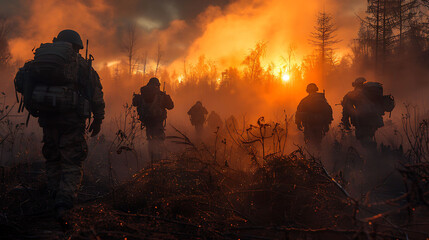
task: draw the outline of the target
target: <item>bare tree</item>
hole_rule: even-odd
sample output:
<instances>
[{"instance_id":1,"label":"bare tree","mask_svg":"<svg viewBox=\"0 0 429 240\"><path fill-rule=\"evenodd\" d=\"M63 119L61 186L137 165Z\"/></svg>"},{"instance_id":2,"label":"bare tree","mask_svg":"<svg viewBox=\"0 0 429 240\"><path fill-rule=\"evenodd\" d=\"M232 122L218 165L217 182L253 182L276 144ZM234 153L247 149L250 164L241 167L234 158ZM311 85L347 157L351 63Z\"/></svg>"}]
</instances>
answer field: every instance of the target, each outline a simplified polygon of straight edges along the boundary
<instances>
[{"instance_id":1,"label":"bare tree","mask_svg":"<svg viewBox=\"0 0 429 240\"><path fill-rule=\"evenodd\" d=\"M296 46L295 44L289 44L289 46L287 52L287 56L286 58L282 57L282 58L286 63L286 70L289 71L291 69L292 65L292 59L295 58L295 54Z\"/></svg>"},{"instance_id":2,"label":"bare tree","mask_svg":"<svg viewBox=\"0 0 429 240\"><path fill-rule=\"evenodd\" d=\"M148 55L147 51L145 51L143 57L143 76L144 78L146 74L147 60Z\"/></svg>"},{"instance_id":3,"label":"bare tree","mask_svg":"<svg viewBox=\"0 0 429 240\"><path fill-rule=\"evenodd\" d=\"M248 70L249 78L252 81L256 80L261 74L263 70L261 66L261 64L260 60L265 54L266 50L266 46L267 44L263 42L259 42L255 47L255 48L251 50L250 54L249 54L242 63L248 66Z\"/></svg>"},{"instance_id":4,"label":"bare tree","mask_svg":"<svg viewBox=\"0 0 429 240\"><path fill-rule=\"evenodd\" d=\"M318 47L320 54L322 63L326 60L326 56L327 52L332 51L335 44L341 41L337 39L336 31L339 30L334 22L334 19L332 15L323 11L318 13L317 20L314 30L311 34L310 42L314 45Z\"/></svg>"},{"instance_id":5,"label":"bare tree","mask_svg":"<svg viewBox=\"0 0 429 240\"><path fill-rule=\"evenodd\" d=\"M0 18L0 66L3 66L7 65L11 57L9 49L8 39L7 38L8 32L7 19L4 18Z\"/></svg>"},{"instance_id":6,"label":"bare tree","mask_svg":"<svg viewBox=\"0 0 429 240\"><path fill-rule=\"evenodd\" d=\"M368 0L368 4L367 11L368 15L364 21L364 22L374 33L373 51L374 51L373 55L375 60L375 71L378 73L380 62L384 70L387 57L393 52L393 48L395 44L396 37L394 34L394 30L397 24L395 16L395 11L397 10L398 0Z\"/></svg>"},{"instance_id":7,"label":"bare tree","mask_svg":"<svg viewBox=\"0 0 429 240\"><path fill-rule=\"evenodd\" d=\"M160 44L158 42L157 55L157 62L155 71L155 75L156 77L159 67L162 56L162 53Z\"/></svg>"},{"instance_id":8,"label":"bare tree","mask_svg":"<svg viewBox=\"0 0 429 240\"><path fill-rule=\"evenodd\" d=\"M317 22L315 26L314 25L314 30L311 34L310 43L317 47L320 57L320 62L322 70L322 75L323 81L325 78L325 64L327 63L327 59L328 53L331 57L333 54L334 45L340 42L340 41L337 37L336 33L338 28L334 22L334 18L331 14L327 13L323 10L324 11L319 12L317 16Z\"/></svg>"},{"instance_id":9,"label":"bare tree","mask_svg":"<svg viewBox=\"0 0 429 240\"><path fill-rule=\"evenodd\" d=\"M378 68L379 44L380 21L381 11L381 1L383 0L368 0L368 3L367 12L369 15L366 19L366 23L373 29L375 30L374 41L374 49L373 47L375 62L374 67L375 65L375 68L376 72Z\"/></svg>"},{"instance_id":10,"label":"bare tree","mask_svg":"<svg viewBox=\"0 0 429 240\"><path fill-rule=\"evenodd\" d=\"M136 55L137 47L136 43L137 43L136 25L137 24L133 23L128 25L127 33L126 34L123 40L123 50L126 54L127 58L127 63L130 76L131 75L136 65L136 60L135 62L134 56Z\"/></svg>"},{"instance_id":11,"label":"bare tree","mask_svg":"<svg viewBox=\"0 0 429 240\"><path fill-rule=\"evenodd\" d=\"M404 33L410 30L411 26L410 22L414 20L416 16L417 13L416 8L418 8L418 4L417 0L396 0L396 5L393 12L394 16L396 19L397 25L396 23L398 30L399 28L399 52L400 56L403 52L404 46Z\"/></svg>"}]
</instances>

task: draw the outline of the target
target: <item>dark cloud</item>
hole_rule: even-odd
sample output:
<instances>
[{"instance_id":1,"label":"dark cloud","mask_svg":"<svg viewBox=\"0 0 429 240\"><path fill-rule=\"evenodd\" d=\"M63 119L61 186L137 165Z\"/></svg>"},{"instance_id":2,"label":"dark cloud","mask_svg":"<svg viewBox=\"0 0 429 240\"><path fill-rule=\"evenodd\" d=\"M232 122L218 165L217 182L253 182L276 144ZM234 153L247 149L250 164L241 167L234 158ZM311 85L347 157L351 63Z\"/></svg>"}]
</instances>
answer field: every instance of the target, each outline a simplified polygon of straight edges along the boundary
<instances>
[{"instance_id":1,"label":"dark cloud","mask_svg":"<svg viewBox=\"0 0 429 240\"><path fill-rule=\"evenodd\" d=\"M225 7L233 0L159 0L155 1L151 0L130 0L126 1L106 0L112 7L113 5L118 18L119 19L125 21L129 21L130 19L142 17L156 21L161 23L161 29L167 28L171 21L180 19L188 22L194 19L209 6L214 6Z\"/></svg>"},{"instance_id":2,"label":"dark cloud","mask_svg":"<svg viewBox=\"0 0 429 240\"><path fill-rule=\"evenodd\" d=\"M21 14L24 15L28 14L28 7L26 7L27 1L21 0L12 1L8 0L0 0L0 15L6 17L11 17L17 14Z\"/></svg>"},{"instance_id":3,"label":"dark cloud","mask_svg":"<svg viewBox=\"0 0 429 240\"><path fill-rule=\"evenodd\" d=\"M251 44L259 40L269 39L274 43L272 35L281 34L286 35L291 34L282 30L277 25L282 23L290 15L294 15L307 5L315 5L317 1L313 0L307 4L290 1L236 0L128 0L121 1L113 0L46 0L42 1L26 0L9 1L5 0L0 0L0 15L10 19L11 30L10 38L17 42L13 45L15 54L26 58L25 54L17 54L22 49L31 49L42 41L48 41L63 28L74 28L80 32L83 38L91 40L93 52L98 55L98 61L114 61L124 57L123 44L130 23L136 25L138 51L136 55L141 57L147 51L149 58L154 58L159 43L163 51L163 64L168 65L174 60L183 59L188 55L189 48L206 32L210 22L223 16L230 16L236 20L237 18L248 19L252 26L241 31L240 26L248 23L245 21L236 21L235 27L242 32L230 31L225 39L237 38L237 35L245 35L256 31L260 28L268 29L267 36L254 35L259 39L251 39ZM362 5L361 0L326 0L326 10L336 15L341 29L351 29L338 37L348 40L355 30L355 12L359 13ZM296 35L304 35L308 34L302 30L293 28L301 23L297 22L289 30ZM294 11L284 16L276 10L280 6ZM222 21L225 25L218 26L220 33L231 24L228 17ZM266 26L259 23L269 18L278 19L273 23ZM266 7L265 12L257 13L268 2L273 2L273 9ZM298 15L291 20L307 21ZM276 45L288 43L282 37ZM213 34L206 38L215 38L223 34ZM221 46L212 48L223 47L226 43L219 41ZM343 40L344 45L349 44Z\"/></svg>"},{"instance_id":4,"label":"dark cloud","mask_svg":"<svg viewBox=\"0 0 429 240\"><path fill-rule=\"evenodd\" d=\"M8 18L10 27L10 39L24 38L29 39L44 39L40 34L49 34L49 40L64 26L75 26L85 38L91 38L93 44L102 44L109 47L108 51L100 51L99 56L108 61L121 55L122 46L130 24L135 24L138 40L139 56L148 51L149 56L154 55L159 43L165 53L163 60L165 65L182 55L195 38L199 36L202 32L198 17L202 13L211 5L221 9L227 6L232 0L140 0L126 0L122 1L110 0L81 0L71 1L51 0L38 3L32 0L20 0L14 1L0 0L0 17ZM56 27L49 23L50 26L55 27L55 31L50 32L46 27L35 26L35 17L39 16L35 11L45 11L48 18L53 19L55 14L59 17L52 21L57 21ZM80 15L82 11L87 12L86 16L91 15L90 19L81 19L74 17L67 17L70 11L77 11L75 15ZM85 29L83 21L88 21ZM39 6L47 6L44 10ZM167 38L172 40L167 43ZM40 19L41 24L45 22ZM70 8L66 9L69 4Z\"/></svg>"},{"instance_id":5,"label":"dark cloud","mask_svg":"<svg viewBox=\"0 0 429 240\"><path fill-rule=\"evenodd\" d=\"M16 40L34 39L36 41L51 39L60 29L72 27L79 31L83 38L90 38L96 51L98 47L93 44L102 44L105 49L97 51L99 58L107 61L120 58L124 39L130 24L135 24L138 37L138 55L148 52L149 56L154 55L159 42L165 53L163 60L165 64L182 55L190 44L202 32L198 17L202 13L210 6L215 6L221 9L228 5L233 0L156 0L127 0L123 1L109 0L78 0L74 1L48 0L41 2L36 2L32 0L20 0L14 1L0 0L0 16L8 19L11 31L9 35L11 39ZM26 45L36 46L35 42ZM167 38L174 40L167 43ZM45 17L45 20L38 18Z\"/></svg>"}]
</instances>

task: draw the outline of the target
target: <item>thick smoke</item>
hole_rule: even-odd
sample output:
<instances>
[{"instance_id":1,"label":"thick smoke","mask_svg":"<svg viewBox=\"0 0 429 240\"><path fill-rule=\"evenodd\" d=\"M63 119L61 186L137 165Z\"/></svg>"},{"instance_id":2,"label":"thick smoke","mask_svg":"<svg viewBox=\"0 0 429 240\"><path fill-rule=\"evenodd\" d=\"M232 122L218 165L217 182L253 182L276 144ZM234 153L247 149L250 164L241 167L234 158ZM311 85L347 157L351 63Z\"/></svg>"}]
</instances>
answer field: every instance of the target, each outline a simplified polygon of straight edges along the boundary
<instances>
[{"instance_id":1,"label":"thick smoke","mask_svg":"<svg viewBox=\"0 0 429 240\"><path fill-rule=\"evenodd\" d=\"M270 0L266 1L204 1L129 1L123 2L101 0L85 1L63 1L53 0L38 2L22 0L15 3L2 3L2 15L6 15L14 25L10 44L14 58L23 60L31 58L31 49L43 42L49 41L62 29L71 28L81 33L83 39L90 39L92 50L99 62L117 60L123 58L121 52L122 40L129 24L136 24L139 37L138 48L143 51L155 51L159 42L164 52L164 65L175 60L182 62L184 58L195 62L201 54L216 61L223 67L239 64L245 53L259 41L269 42L266 64L272 61L279 61L291 44L297 45L296 56L300 59L311 52L312 46L308 43L309 34L312 30L317 12L324 8L336 16L341 30L338 38L343 40L338 49L340 53L346 52L350 40L354 37L359 25L354 14L362 12L363 6L356 1L311 1L304 4L291 1Z\"/></svg>"},{"instance_id":2,"label":"thick smoke","mask_svg":"<svg viewBox=\"0 0 429 240\"><path fill-rule=\"evenodd\" d=\"M138 48L147 51L155 50L158 43L162 44L163 50L167 53L164 60L168 61L176 57L186 49L191 40L197 36L199 25L196 18L209 5L211 1L201 1L191 4L187 1L182 2L172 1L129 1L123 2L99 0L87 1L65 1L51 0L40 2L22 0L15 3L2 3L2 15L6 16L13 25L10 42L12 55L17 60L26 60L32 57L31 50L42 42L49 42L60 30L69 28L78 31L84 39L90 39L91 50L99 63L123 59L122 52L123 39L129 25L135 24L138 37ZM227 1L218 1L214 4L218 6L225 5Z\"/></svg>"},{"instance_id":3,"label":"thick smoke","mask_svg":"<svg viewBox=\"0 0 429 240\"><path fill-rule=\"evenodd\" d=\"M359 26L359 22L355 14L361 13L365 6L357 1L309 1L303 2L275 0L261 1L256 0L252 1L236 1L227 6L223 11L209 10L203 14L210 15L217 15L217 17L209 19L205 24L205 31L199 38L194 41L187 53L187 59L195 61L202 54L211 59L216 60L224 67L232 66L241 64L242 57L246 55L249 49L253 48L256 42L261 41L268 43L267 56L264 64L281 62L281 57L286 55L288 48L291 44L296 46L296 60L300 61L306 55L310 54L314 48L308 41L316 20L316 14L324 9L335 16L340 30L338 36L342 41L338 46L337 52L341 55L347 54L350 41L356 36L356 32Z\"/></svg>"},{"instance_id":4,"label":"thick smoke","mask_svg":"<svg viewBox=\"0 0 429 240\"><path fill-rule=\"evenodd\" d=\"M2 1L1 14L7 18L11 26L9 45L13 60L18 67L33 56L31 50L42 42L49 42L60 30L69 28L78 31L84 40L90 39L90 51L96 58L94 65L103 80L104 89L108 105L108 114L110 118L122 111L122 104L130 101L132 93L137 91L155 71L157 48L163 51L158 75L166 85L176 102L176 109L171 112L171 118L187 122L186 110L197 100L202 100L210 110L217 110L224 119L232 114L241 115L254 119L262 115L272 117L285 109L290 117L293 113L299 100L305 95L305 85L309 82L300 82L293 78L286 86L264 89L253 87L249 83L231 97L223 98L208 94L204 89L196 89L173 91L177 87L186 88L183 84L177 86L176 81L185 78L187 70L198 67L198 61L203 58L206 64L214 68L211 82L221 79L221 73L230 67L244 68L243 61L258 42L266 42L266 53L261 59L261 65L266 69L271 67L276 74L286 63L287 56L291 55L291 64L299 64L316 49L308 42L316 20L316 14L323 10L333 15L338 26L338 37L341 41L335 48L335 58L339 61L350 53L350 41L356 37L359 27L359 20L355 15L364 15L367 3L356 0L339 1L335 0L298 2L290 0L182 1L141 1L133 0L122 2L110 0L75 1L68 0L62 1L57 0L37 1L22 0L17 2ZM326 89L328 101L333 105L339 103L343 95L351 88L350 84L353 79L360 75L368 76L368 80L377 81L369 73L348 72L329 80L329 84L314 79L321 89ZM125 74L126 54L123 50L128 28L132 25L136 26L136 40L135 59L139 61L138 71L143 71L142 60L147 57L146 76L138 75L130 77ZM340 107L334 107L335 119L339 119ZM2 85L12 86L11 79L7 79ZM294 50L292 54L287 53L292 46Z\"/></svg>"},{"instance_id":5,"label":"thick smoke","mask_svg":"<svg viewBox=\"0 0 429 240\"><path fill-rule=\"evenodd\" d=\"M361 195L361 186L378 181L394 169L397 162L393 157L379 155L361 148L352 133L346 133L338 127L342 109L340 105L343 96L352 89L351 82L362 75L369 81L379 81L384 84L385 94L393 93L397 106L391 117L385 116L385 126L377 131L377 143L384 142L396 147L400 144L406 144L406 137L401 129L405 102L420 106L420 113L427 108L428 69L408 60L398 61L404 70L400 76L385 74L385 78L377 78L370 66L363 73L354 62L350 44L357 36L361 22L357 16L364 17L368 1L356 0L309 0L305 1L287 0L132 0L125 1L107 0L26 0L12 1L0 0L0 17L8 19L8 43L11 55L10 70L5 75L0 68L2 91L6 91L9 101L15 101L12 79L18 68L33 57L32 49L37 48L40 43L49 42L63 29L73 29L80 33L83 40L89 39L89 52L95 56L94 66L102 80L106 103L106 115L99 138L90 141L92 160L113 161L115 169L127 178L131 176L132 171L141 169L139 158L147 164L147 142L143 131L138 130L133 146L138 154L134 155L121 148L114 149L114 140L132 126L134 130L141 126L128 124L131 118L129 108L133 94L153 76L158 76L175 103L175 108L168 112L167 127L167 136L178 135L171 126L175 127L197 142L204 141L208 147L223 147L224 158L229 153L230 166L238 166L245 170L251 166L247 153L238 147L231 134L223 129L219 138L213 134L213 129L204 131L204 137L194 135L195 130L190 123L187 111L197 101L202 101L208 112L216 111L224 121L234 115L243 131L264 115L266 122L273 126L272 121L280 122L288 134L284 153L296 150L296 145L305 146L302 133L297 129L292 119L299 101L306 95L305 86L314 81L325 94L334 111L334 121L323 143L322 158L329 171L348 174L357 197ZM328 79L323 79L315 66L315 46L310 43L309 39L316 22L317 14L322 11L332 14L337 27L336 38L341 41L334 46L333 67ZM130 29L134 29L135 45L131 67L125 51ZM259 75L255 78L249 72L253 65L249 60L258 49L263 49L260 57L254 59L255 70ZM41 130L32 119L26 132L35 131L40 135ZM168 151L183 147L178 145L167 144ZM414 119L417 126L419 119L429 115L424 113ZM39 142L41 136L30 135ZM135 165L128 165L128 161L135 161ZM33 151L40 155L39 148ZM289 74L284 81L284 73ZM289 127L284 123L289 120Z\"/></svg>"},{"instance_id":6,"label":"thick smoke","mask_svg":"<svg viewBox=\"0 0 429 240\"><path fill-rule=\"evenodd\" d=\"M366 8L366 1L354 0L297 1L289 0L203 0L199 1L187 0L180 1L164 0L157 1L71 0L50 0L40 1L22 0L13 2L0 0L1 7L0 14L9 21L9 44L13 71L1 80L3 90L7 90L8 95L13 96L13 75L24 62L32 58L32 50L44 42L50 42L62 29L73 29L80 33L83 40L90 39L89 52L95 56L94 66L102 79L107 109L102 132L111 140L118 129L124 127L124 105L131 102L132 93L138 91L154 74L165 84L175 103L175 109L168 113L167 135L172 135L171 124L190 136L194 131L185 112L199 99L209 111L215 110L224 120L233 115L241 123L246 119L246 124L255 123L259 117L266 116L267 122L275 121L284 123L285 117L292 119L299 101L306 95L305 86L310 82L316 82L321 90L326 90L326 96L334 111L334 121L324 144L327 150L342 135L337 126L341 115L340 99L352 88L351 83L356 77L364 76L370 81L382 81L387 94L392 93L396 96L397 107L389 120L386 115L386 126L377 132L377 141L394 142L400 137L391 133L401 128L402 103L410 100L420 104L428 98L420 92L425 92L427 87L419 87L419 82L408 81L406 85L387 79L377 79L371 71L363 72L351 67L350 46L352 40L356 38L360 25L357 15L364 16ZM301 66L316 49L308 40L315 26L317 13L323 11L332 14L338 27L337 39L341 40L334 49L338 70L324 81L318 77L307 78L291 74L289 81L283 83L280 76L286 65L299 69L299 74L303 74ZM254 81L248 81L245 75L249 65L244 64L246 58L252 54L258 44L266 44L259 64L267 74ZM136 39L134 53L135 67L130 75L127 70L127 58L124 46L130 29L135 28ZM287 150L295 149L295 144L303 144L302 132L298 132L291 120ZM221 84L227 69L229 76L240 80L233 85ZM419 78L421 69L412 68L409 72L413 79ZM142 136L138 148L146 150ZM350 144L342 138L341 145L355 145L351 139ZM336 160L341 161L343 156L338 155ZM160 67L156 67L160 55ZM328 159L334 159L328 151ZM34 126L40 131L33 120Z\"/></svg>"}]
</instances>

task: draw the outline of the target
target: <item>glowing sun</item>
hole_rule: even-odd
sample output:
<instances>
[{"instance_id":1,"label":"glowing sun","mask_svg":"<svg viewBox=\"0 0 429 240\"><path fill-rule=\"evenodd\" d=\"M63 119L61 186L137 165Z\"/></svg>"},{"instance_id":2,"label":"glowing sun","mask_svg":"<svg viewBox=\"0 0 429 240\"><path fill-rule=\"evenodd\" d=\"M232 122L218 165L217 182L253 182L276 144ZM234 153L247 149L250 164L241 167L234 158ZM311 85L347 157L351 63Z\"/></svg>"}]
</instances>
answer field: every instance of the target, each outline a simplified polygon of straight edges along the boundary
<instances>
[{"instance_id":1,"label":"glowing sun","mask_svg":"<svg viewBox=\"0 0 429 240\"><path fill-rule=\"evenodd\" d=\"M286 73L282 74L282 78L281 76L283 82L287 83L285 82L289 82L290 78L290 75Z\"/></svg>"}]
</instances>

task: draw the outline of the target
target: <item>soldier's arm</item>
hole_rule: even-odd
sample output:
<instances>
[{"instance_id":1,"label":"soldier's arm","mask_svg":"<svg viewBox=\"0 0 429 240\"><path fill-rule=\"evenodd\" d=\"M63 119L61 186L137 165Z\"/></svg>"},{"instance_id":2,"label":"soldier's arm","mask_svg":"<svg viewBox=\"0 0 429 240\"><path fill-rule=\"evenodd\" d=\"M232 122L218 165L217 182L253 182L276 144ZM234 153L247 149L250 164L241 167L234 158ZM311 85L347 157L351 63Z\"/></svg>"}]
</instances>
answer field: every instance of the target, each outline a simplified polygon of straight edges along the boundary
<instances>
[{"instance_id":1,"label":"soldier's arm","mask_svg":"<svg viewBox=\"0 0 429 240\"><path fill-rule=\"evenodd\" d=\"M193 106L188 110L187 114L189 115L192 115L194 108L194 106Z\"/></svg>"},{"instance_id":2,"label":"soldier's arm","mask_svg":"<svg viewBox=\"0 0 429 240\"><path fill-rule=\"evenodd\" d=\"M301 101L297 107L297 110L295 116L295 122L297 126L300 126L302 124L302 120L303 102Z\"/></svg>"},{"instance_id":3,"label":"soldier's arm","mask_svg":"<svg viewBox=\"0 0 429 240\"><path fill-rule=\"evenodd\" d=\"M344 127L349 128L350 126L350 117L351 115L349 111L349 105L351 104L349 98L347 94L343 99L341 103L343 109L342 110L342 117L341 121Z\"/></svg>"},{"instance_id":4,"label":"soldier's arm","mask_svg":"<svg viewBox=\"0 0 429 240\"><path fill-rule=\"evenodd\" d=\"M104 95L102 89L102 85L99 77L97 73L93 69L93 75L92 73L93 78L92 80L93 92L91 102L92 111L94 116L94 120L96 120L100 121L104 119L105 113L105 108Z\"/></svg>"},{"instance_id":5,"label":"soldier's arm","mask_svg":"<svg viewBox=\"0 0 429 240\"><path fill-rule=\"evenodd\" d=\"M333 121L333 112L332 108L328 103L329 108L328 109L329 112L328 115L329 113L330 123Z\"/></svg>"},{"instance_id":6,"label":"soldier's arm","mask_svg":"<svg viewBox=\"0 0 429 240\"><path fill-rule=\"evenodd\" d=\"M33 61L29 61L25 63L23 67L19 68L19 69L15 76L14 80L15 90L20 93L22 93L24 92L24 88L25 82L24 84L25 78L25 76L24 75L27 70L28 72L30 68Z\"/></svg>"}]
</instances>

